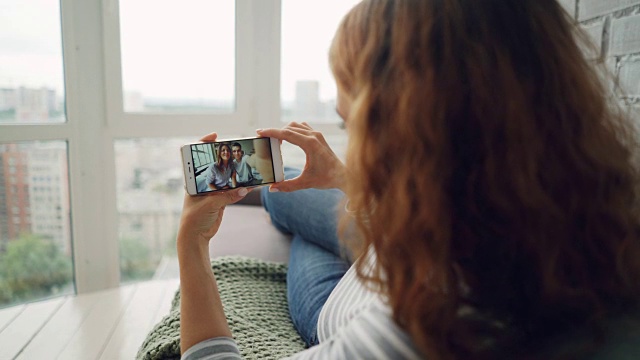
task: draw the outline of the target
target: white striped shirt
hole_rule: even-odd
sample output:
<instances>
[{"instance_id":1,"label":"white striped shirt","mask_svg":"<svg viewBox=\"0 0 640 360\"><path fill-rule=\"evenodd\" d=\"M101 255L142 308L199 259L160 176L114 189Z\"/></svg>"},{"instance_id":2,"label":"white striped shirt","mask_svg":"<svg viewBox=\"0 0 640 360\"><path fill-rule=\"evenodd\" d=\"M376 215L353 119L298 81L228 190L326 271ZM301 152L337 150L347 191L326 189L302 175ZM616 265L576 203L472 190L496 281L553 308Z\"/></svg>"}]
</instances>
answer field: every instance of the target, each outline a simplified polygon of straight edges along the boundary
<instances>
[{"instance_id":1,"label":"white striped shirt","mask_svg":"<svg viewBox=\"0 0 640 360\"><path fill-rule=\"evenodd\" d=\"M421 359L420 353L406 333L396 325L391 316L391 310L382 300L378 294L365 287L356 275L355 267L352 266L334 289L322 309L318 321L318 334L319 344L294 355L290 359ZM215 338L198 343L185 352L182 359L187 360L204 359L208 360L229 359L241 359L237 346L232 338Z\"/></svg>"}]
</instances>

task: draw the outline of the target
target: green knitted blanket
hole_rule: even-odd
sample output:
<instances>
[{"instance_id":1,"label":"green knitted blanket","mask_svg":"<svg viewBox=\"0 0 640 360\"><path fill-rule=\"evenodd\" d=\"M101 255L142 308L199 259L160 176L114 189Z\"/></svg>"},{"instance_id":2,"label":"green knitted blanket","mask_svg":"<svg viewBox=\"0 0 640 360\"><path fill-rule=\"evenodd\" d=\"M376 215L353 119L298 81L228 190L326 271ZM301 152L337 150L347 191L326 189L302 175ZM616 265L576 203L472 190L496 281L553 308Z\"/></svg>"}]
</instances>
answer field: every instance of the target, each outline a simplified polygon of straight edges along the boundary
<instances>
[{"instance_id":1,"label":"green knitted blanket","mask_svg":"<svg viewBox=\"0 0 640 360\"><path fill-rule=\"evenodd\" d=\"M304 349L304 343L295 329L289 315L286 294L286 265L241 257L223 257L212 260L212 267L216 277L224 309L230 328L244 359L276 359L289 356ZM136 358L145 360L168 359L180 359L179 337L180 315L179 310L180 292L178 291L173 300L170 313L154 326L141 346Z\"/></svg>"}]
</instances>

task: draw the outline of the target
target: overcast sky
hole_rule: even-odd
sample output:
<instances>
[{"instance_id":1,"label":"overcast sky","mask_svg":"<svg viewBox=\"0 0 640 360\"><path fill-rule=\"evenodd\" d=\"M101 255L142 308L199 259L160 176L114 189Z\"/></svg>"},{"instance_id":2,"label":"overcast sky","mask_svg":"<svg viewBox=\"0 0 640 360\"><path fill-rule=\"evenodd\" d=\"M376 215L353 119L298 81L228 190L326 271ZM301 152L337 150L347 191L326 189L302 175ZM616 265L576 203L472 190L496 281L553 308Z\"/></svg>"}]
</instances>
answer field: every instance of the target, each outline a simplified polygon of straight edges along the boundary
<instances>
[{"instance_id":1,"label":"overcast sky","mask_svg":"<svg viewBox=\"0 0 640 360\"><path fill-rule=\"evenodd\" d=\"M179 2L164 0L123 0L120 5L121 17L121 44L123 60L123 83L125 90L141 92L147 97L185 98L230 100L234 92L234 0L183 0ZM33 87L47 86L62 90L63 85L59 5L57 0L0 0L0 87L28 86ZM321 98L326 100L335 97L335 86L327 62L328 47L340 20L358 0L283 0L282 35L282 95L285 100L293 99L296 80L320 80Z\"/></svg>"},{"instance_id":2,"label":"overcast sky","mask_svg":"<svg viewBox=\"0 0 640 360\"><path fill-rule=\"evenodd\" d=\"M0 87L14 87L22 85L32 87L48 86L61 90L63 86L59 8L58 2L50 0L0 0Z\"/></svg>"}]
</instances>

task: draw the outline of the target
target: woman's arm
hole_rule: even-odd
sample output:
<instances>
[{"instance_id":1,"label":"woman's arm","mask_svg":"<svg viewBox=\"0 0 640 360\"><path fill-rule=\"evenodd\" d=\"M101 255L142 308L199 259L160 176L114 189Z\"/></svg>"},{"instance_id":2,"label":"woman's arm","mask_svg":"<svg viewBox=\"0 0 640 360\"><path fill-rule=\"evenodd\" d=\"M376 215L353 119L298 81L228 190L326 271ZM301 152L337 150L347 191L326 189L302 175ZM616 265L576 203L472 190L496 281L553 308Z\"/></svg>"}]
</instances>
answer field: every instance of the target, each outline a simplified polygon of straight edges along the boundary
<instances>
[{"instance_id":1,"label":"woman's arm","mask_svg":"<svg viewBox=\"0 0 640 360\"><path fill-rule=\"evenodd\" d=\"M231 333L228 327L218 291L216 280L211 268L208 250L209 250L208 242L203 239L194 239L194 235L181 230L178 235L178 256L180 271L180 286L181 298L180 309L181 313L180 340L181 353L184 353L187 349L204 340L216 337L231 337Z\"/></svg>"},{"instance_id":2,"label":"woman's arm","mask_svg":"<svg viewBox=\"0 0 640 360\"><path fill-rule=\"evenodd\" d=\"M177 240L177 249L180 272L181 310L180 343L182 353L194 345L204 340L219 337L231 337L231 335L222 306L215 278L211 268L209 256L209 241L218 231L225 206L238 201L248 193L246 187L236 190L213 194L206 196L190 196L185 194L183 208ZM215 141L216 135L211 133L201 141Z\"/></svg>"}]
</instances>

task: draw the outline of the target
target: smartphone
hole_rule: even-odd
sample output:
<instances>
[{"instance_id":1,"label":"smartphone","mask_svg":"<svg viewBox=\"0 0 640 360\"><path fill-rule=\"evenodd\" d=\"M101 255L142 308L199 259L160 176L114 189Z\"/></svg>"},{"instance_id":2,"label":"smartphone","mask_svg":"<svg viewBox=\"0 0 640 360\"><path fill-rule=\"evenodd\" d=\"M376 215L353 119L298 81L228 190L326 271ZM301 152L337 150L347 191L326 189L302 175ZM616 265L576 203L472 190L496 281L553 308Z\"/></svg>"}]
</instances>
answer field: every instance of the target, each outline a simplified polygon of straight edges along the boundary
<instances>
[{"instance_id":1,"label":"smartphone","mask_svg":"<svg viewBox=\"0 0 640 360\"><path fill-rule=\"evenodd\" d=\"M264 137L220 140L215 142L202 142L182 145L181 152L184 171L185 187L189 195L202 195L218 191L223 191L239 187L255 187L283 181L284 175L280 144L279 139Z\"/></svg>"}]
</instances>

